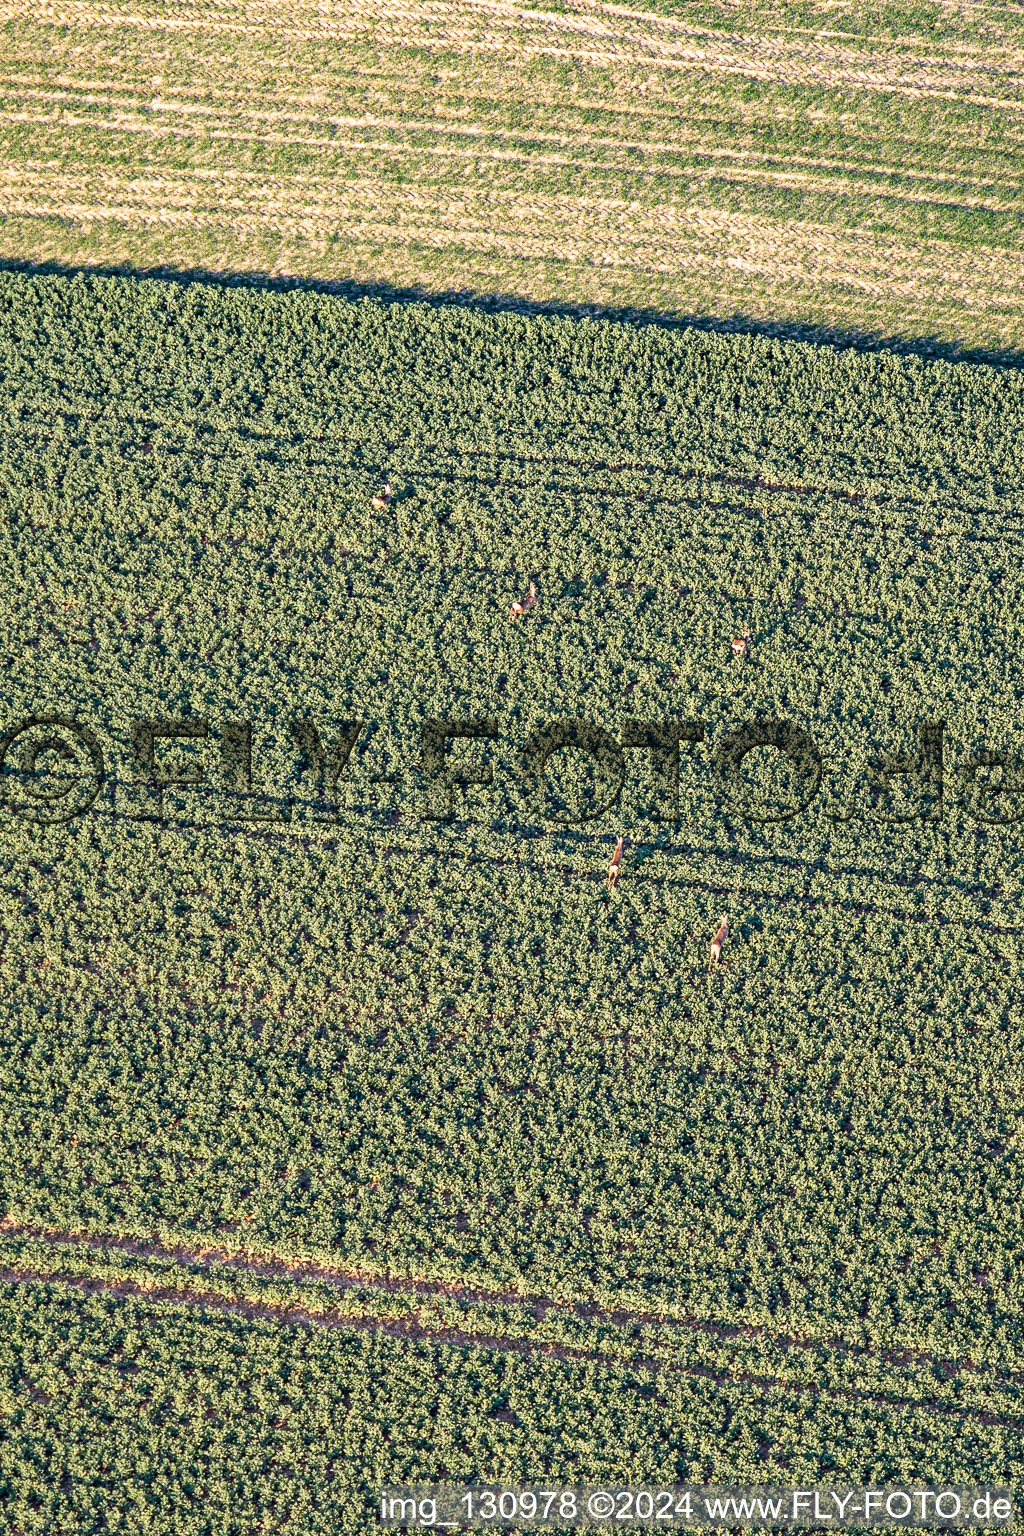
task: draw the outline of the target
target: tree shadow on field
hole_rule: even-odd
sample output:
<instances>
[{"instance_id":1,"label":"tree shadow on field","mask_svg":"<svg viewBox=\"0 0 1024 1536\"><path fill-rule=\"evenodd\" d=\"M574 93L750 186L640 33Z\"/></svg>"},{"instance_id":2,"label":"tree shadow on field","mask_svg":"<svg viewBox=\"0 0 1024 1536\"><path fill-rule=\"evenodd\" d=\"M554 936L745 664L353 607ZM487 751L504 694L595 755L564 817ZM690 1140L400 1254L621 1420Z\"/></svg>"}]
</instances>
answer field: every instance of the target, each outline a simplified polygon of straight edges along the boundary
<instances>
[{"instance_id":1,"label":"tree shadow on field","mask_svg":"<svg viewBox=\"0 0 1024 1536\"><path fill-rule=\"evenodd\" d=\"M0 271L71 277L79 275L159 280L182 285L200 284L221 288L247 288L270 292L306 291L356 300L367 298L390 304L423 304L440 308L461 308L487 314L512 313L534 317L544 315L603 320L639 327L648 325L670 330L693 329L723 335L745 335L803 342L840 351L879 352L1015 369L1024 368L1024 349L973 348L932 336L884 336L869 331L765 320L739 313L728 317L675 313L653 309L617 308L597 304L531 300L515 294L483 294L468 290L434 291L421 286L400 287L387 283L271 276L267 274L161 267L138 267L130 265L81 265L0 257Z\"/></svg>"}]
</instances>

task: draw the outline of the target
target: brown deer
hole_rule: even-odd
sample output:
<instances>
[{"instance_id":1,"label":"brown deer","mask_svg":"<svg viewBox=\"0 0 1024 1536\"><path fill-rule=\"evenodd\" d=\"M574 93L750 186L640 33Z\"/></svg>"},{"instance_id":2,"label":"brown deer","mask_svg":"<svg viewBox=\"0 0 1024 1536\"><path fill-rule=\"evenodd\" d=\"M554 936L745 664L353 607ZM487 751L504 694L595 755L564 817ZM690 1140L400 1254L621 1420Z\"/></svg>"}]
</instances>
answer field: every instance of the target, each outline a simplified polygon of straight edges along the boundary
<instances>
[{"instance_id":1,"label":"brown deer","mask_svg":"<svg viewBox=\"0 0 1024 1536\"><path fill-rule=\"evenodd\" d=\"M608 891L613 890L619 877L621 861L624 845L624 837L619 836L608 869Z\"/></svg>"},{"instance_id":2,"label":"brown deer","mask_svg":"<svg viewBox=\"0 0 1024 1536\"><path fill-rule=\"evenodd\" d=\"M531 580L528 595L522 601L513 601L510 611L510 619L518 618L537 604L537 595L535 583Z\"/></svg>"},{"instance_id":3,"label":"brown deer","mask_svg":"<svg viewBox=\"0 0 1024 1536\"><path fill-rule=\"evenodd\" d=\"M749 628L744 628L741 637L737 638L732 641L732 651L734 656L741 658L748 654L748 646L751 636L751 632Z\"/></svg>"},{"instance_id":4,"label":"brown deer","mask_svg":"<svg viewBox=\"0 0 1024 1536\"><path fill-rule=\"evenodd\" d=\"M720 921L720 925L710 945L709 970L721 962L722 950L728 931L727 917L723 915Z\"/></svg>"},{"instance_id":5,"label":"brown deer","mask_svg":"<svg viewBox=\"0 0 1024 1536\"><path fill-rule=\"evenodd\" d=\"M381 492L373 496L370 504L373 510L378 511L385 509L390 503L393 497L393 491L390 483L386 484Z\"/></svg>"}]
</instances>

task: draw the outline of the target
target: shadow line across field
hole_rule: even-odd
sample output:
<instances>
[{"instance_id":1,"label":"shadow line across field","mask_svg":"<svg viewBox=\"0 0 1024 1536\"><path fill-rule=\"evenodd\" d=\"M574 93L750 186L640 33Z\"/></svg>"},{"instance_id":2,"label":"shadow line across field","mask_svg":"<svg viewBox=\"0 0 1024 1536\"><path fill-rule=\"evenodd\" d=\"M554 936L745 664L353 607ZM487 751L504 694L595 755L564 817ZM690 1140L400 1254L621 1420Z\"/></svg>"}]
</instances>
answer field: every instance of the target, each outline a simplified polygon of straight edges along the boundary
<instances>
[{"instance_id":1,"label":"shadow line across field","mask_svg":"<svg viewBox=\"0 0 1024 1536\"><path fill-rule=\"evenodd\" d=\"M1024 350L971 348L933 336L883 336L867 331L767 320L740 313L726 316L674 313L655 309L618 308L589 303L574 304L555 300L532 300L516 294L487 294L469 290L433 291L421 286L402 287L381 281L331 280L196 268L145 267L122 264L85 266L51 261L37 262L0 256L0 271L71 277L82 275L153 279L184 285L251 288L269 292L306 291L356 300L368 298L391 304L425 304L440 308L461 308L489 314L512 313L530 316L553 315L675 330L691 329L725 335L745 335L803 342L840 351L880 352L1013 369L1024 368Z\"/></svg>"}]
</instances>

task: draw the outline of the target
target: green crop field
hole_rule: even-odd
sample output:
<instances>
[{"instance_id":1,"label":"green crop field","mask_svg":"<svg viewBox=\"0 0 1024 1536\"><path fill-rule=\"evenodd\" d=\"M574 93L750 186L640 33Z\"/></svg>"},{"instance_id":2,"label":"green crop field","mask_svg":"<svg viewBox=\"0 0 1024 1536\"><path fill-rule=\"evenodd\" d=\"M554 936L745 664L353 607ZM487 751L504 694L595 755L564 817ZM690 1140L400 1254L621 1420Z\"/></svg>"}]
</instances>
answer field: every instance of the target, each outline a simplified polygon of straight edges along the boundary
<instances>
[{"instance_id":1,"label":"green crop field","mask_svg":"<svg viewBox=\"0 0 1024 1536\"><path fill-rule=\"evenodd\" d=\"M163 282L0 276L2 635L0 1118L0 1508L11 1535L235 1536L369 1531L384 1480L1019 1482L1023 1474L1022 1009L1024 381L1015 370L813 348L796 342ZM721 966L708 970L708 947L723 912L731 924ZM617 835L628 839L615 891L605 873ZM537 605L511 621L532 580Z\"/></svg>"},{"instance_id":2,"label":"green crop field","mask_svg":"<svg viewBox=\"0 0 1024 1536\"><path fill-rule=\"evenodd\" d=\"M500 296L510 302L641 311L775 333L881 337L954 355L1024 357L1024 156L1024 10L1011 0L786 0L638 0L632 5L596 0L230 0L3 0L0 20L0 261L295 277L372 288Z\"/></svg>"}]
</instances>

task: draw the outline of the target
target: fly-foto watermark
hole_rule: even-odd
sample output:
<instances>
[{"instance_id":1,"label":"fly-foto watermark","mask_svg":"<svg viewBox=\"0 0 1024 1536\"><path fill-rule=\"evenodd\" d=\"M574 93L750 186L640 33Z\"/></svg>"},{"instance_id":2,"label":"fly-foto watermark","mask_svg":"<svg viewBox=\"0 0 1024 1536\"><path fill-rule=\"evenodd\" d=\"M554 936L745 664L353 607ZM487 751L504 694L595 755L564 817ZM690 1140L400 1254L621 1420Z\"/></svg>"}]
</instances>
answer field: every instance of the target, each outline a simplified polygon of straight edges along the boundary
<instances>
[{"instance_id":1,"label":"fly-foto watermark","mask_svg":"<svg viewBox=\"0 0 1024 1536\"><path fill-rule=\"evenodd\" d=\"M676 826L684 819L680 801L680 766L684 752L712 777L724 812L751 823L787 822L813 806L827 775L826 763L810 731L787 719L751 720L730 729L711 748L703 721L624 719L617 732L574 717L538 726L519 742L496 718L426 719L407 760L408 778L415 786L411 813L433 821L452 821L471 795L478 801L499 788L493 754L503 758L505 786L513 785L523 804L552 825L579 826L617 809L634 765L644 757L651 801L643 819ZM148 717L131 720L104 742L96 728L76 716L54 713L17 720L0 737L0 795L7 814L40 825L64 824L88 813L104 793L115 796L120 813L141 820L169 820L168 803L183 792L201 791L214 808L214 822L339 821L342 786L360 776L358 749L373 732L374 721L353 718L328 725L298 716L284 723L281 740L297 790L255 784L252 720ZM923 721L917 726L914 750L869 755L859 786L859 804L832 817L845 822L860 814L889 825L941 821L951 805L982 824L1007 827L1024 817L1024 762L1005 749L977 749L949 773L945 721ZM789 792L787 803L751 802L747 765L753 753L768 754L787 769ZM549 776L564 753L589 765L593 784L576 803L551 806ZM482 756L476 765L451 761L454 743L472 743ZM388 782L397 797L403 775L365 776L366 785ZM190 762L174 761L174 749L187 742L194 750Z\"/></svg>"},{"instance_id":2,"label":"fly-foto watermark","mask_svg":"<svg viewBox=\"0 0 1024 1536\"><path fill-rule=\"evenodd\" d=\"M1015 1512L1013 1491L1006 1488L939 1486L704 1487L680 1485L628 1485L568 1486L548 1483L528 1486L487 1486L419 1485L385 1488L379 1496L378 1519L384 1527L410 1529L496 1529L671 1527L706 1529L921 1529L1010 1528Z\"/></svg>"}]
</instances>

